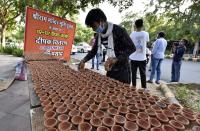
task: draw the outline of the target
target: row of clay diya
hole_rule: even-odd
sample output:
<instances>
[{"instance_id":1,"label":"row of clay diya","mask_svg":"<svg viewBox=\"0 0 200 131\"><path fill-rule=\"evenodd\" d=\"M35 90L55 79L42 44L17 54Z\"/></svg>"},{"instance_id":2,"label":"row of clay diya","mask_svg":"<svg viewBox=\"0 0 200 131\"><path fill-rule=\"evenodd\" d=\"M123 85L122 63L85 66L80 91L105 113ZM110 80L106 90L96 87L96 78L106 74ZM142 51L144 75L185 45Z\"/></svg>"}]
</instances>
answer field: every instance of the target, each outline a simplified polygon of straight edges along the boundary
<instances>
[{"instance_id":1,"label":"row of clay diya","mask_svg":"<svg viewBox=\"0 0 200 131\"><path fill-rule=\"evenodd\" d=\"M36 53L38 54L34 53L29 53L27 54L26 52L25 56L25 60L28 61L43 61L41 60L45 61L50 60L48 61L53 60L57 60L57 58L50 55L45 54L41 53Z\"/></svg>"},{"instance_id":2,"label":"row of clay diya","mask_svg":"<svg viewBox=\"0 0 200 131\"><path fill-rule=\"evenodd\" d=\"M180 121L181 120L184 119L180 117L182 117L187 118L192 121L193 120L192 116L194 116L194 112L190 111L192 110L187 109L183 111L182 112L179 116ZM182 109L177 105L169 105L168 108L172 110L170 111L173 111L173 113L180 113L180 109ZM159 102L158 104L158 102L155 104L159 105L159 106L156 106L153 108L157 109L158 112L160 110L159 107L160 106L161 107L163 108L165 105L166 103L167 105L166 100L164 104L164 102ZM167 117L162 117L165 115L162 114L158 115L160 114L156 115L157 119L161 121L161 120L165 121L166 121L165 118ZM136 107L138 106L140 110L142 110L145 108L142 108L141 103L136 106ZM178 122L174 121L169 122L172 124L170 125L177 125L177 123ZM138 117L140 116L140 117L142 116L143 117L146 115L143 113L141 111ZM125 98L127 99L131 97L131 95L130 94L126 94L126 97ZM100 101L99 101L100 105L99 103L100 108L102 105L104 108L105 104L104 102L104 104L100 103ZM142 90L138 90L138 94L142 94L143 91ZM120 91L122 92L126 89L121 88L123 89L119 90ZM134 104L134 100L132 101L130 103L130 100L129 103L130 105L131 103L132 102L132 104ZM115 100L116 98L117 97L112 97L111 101L112 99ZM104 93L105 93L105 89L101 91L103 92ZM185 125L186 124L188 123L186 119ZM95 101L98 105L98 100L96 101ZM136 97L136 101L137 99L139 97ZM124 101L120 101L118 102L122 102ZM168 114L170 114L169 112L168 110ZM196 120L197 122L198 124L198 120ZM148 127L148 123L147 121L147 125ZM179 128L181 127L179 124ZM80 101L79 105L81 103ZM60 97L62 96L61 94ZM100 94L99 97L100 99ZM115 107L117 106L112 106ZM103 95L102 93L101 95ZM164 120L162 119L164 118ZM140 119L142 120L144 119ZM145 121L141 121L143 122ZM53 94L53 91L52 92ZM132 107L133 109L133 106ZM191 114L193 115L190 115Z\"/></svg>"}]
</instances>

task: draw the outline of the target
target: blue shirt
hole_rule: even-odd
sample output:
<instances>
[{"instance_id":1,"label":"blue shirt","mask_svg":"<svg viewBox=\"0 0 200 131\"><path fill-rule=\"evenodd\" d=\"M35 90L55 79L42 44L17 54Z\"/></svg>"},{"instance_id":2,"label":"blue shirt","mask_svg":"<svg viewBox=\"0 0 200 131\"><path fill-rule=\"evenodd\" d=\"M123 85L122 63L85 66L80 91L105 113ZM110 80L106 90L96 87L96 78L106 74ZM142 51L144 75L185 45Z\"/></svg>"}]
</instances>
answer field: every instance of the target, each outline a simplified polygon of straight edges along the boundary
<instances>
[{"instance_id":1,"label":"blue shirt","mask_svg":"<svg viewBox=\"0 0 200 131\"><path fill-rule=\"evenodd\" d=\"M177 62L177 61L181 61L182 58L184 54L186 49L185 46L179 46L181 47L176 47L175 51L172 53L174 53L173 60Z\"/></svg>"},{"instance_id":2,"label":"blue shirt","mask_svg":"<svg viewBox=\"0 0 200 131\"><path fill-rule=\"evenodd\" d=\"M154 44L152 52L154 58L160 59L164 59L165 54L164 56L164 54L167 46L167 42L164 38L161 38L157 39L154 43Z\"/></svg>"}]
</instances>

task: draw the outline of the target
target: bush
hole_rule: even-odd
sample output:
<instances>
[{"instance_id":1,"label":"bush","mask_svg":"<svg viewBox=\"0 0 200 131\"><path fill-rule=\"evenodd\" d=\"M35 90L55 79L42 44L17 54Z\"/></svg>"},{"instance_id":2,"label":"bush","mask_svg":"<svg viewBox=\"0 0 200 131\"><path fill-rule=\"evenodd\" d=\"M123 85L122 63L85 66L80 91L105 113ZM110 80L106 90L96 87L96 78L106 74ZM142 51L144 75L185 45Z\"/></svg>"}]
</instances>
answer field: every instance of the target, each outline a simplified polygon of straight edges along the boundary
<instances>
[{"instance_id":1,"label":"bush","mask_svg":"<svg viewBox=\"0 0 200 131\"><path fill-rule=\"evenodd\" d=\"M0 49L1 54L2 53L9 54L19 57L23 56L23 50L19 48L18 48L15 46L7 46Z\"/></svg>"},{"instance_id":2,"label":"bush","mask_svg":"<svg viewBox=\"0 0 200 131\"><path fill-rule=\"evenodd\" d=\"M17 47L15 46L7 46L3 47L3 53L8 54L12 54L13 53L16 48L17 50Z\"/></svg>"},{"instance_id":3,"label":"bush","mask_svg":"<svg viewBox=\"0 0 200 131\"><path fill-rule=\"evenodd\" d=\"M12 52L12 55L19 57L22 57L23 55L23 50L18 48L16 49Z\"/></svg>"}]
</instances>

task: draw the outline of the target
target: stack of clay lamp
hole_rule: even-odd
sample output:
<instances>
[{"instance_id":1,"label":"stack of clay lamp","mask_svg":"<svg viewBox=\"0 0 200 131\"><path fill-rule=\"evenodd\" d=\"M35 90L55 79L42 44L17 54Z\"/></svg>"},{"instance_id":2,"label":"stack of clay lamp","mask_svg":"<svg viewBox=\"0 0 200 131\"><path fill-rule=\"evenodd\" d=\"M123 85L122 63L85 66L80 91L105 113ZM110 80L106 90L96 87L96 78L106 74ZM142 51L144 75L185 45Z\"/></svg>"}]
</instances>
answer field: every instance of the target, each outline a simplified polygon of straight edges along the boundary
<instances>
[{"instance_id":1,"label":"stack of clay lamp","mask_svg":"<svg viewBox=\"0 0 200 131\"><path fill-rule=\"evenodd\" d=\"M57 58L53 56L47 54L41 53L25 53L25 57L26 61L42 61L53 60L57 60Z\"/></svg>"},{"instance_id":2,"label":"stack of clay lamp","mask_svg":"<svg viewBox=\"0 0 200 131\"><path fill-rule=\"evenodd\" d=\"M135 88L104 76L86 69L85 71L77 72L57 61L32 61L28 63L32 74L32 80L34 84L34 88L36 93L40 99L44 114L44 123L45 131L68 131L72 130L85 131L136 131L140 130L157 131L170 131L189 130L200 131L200 114L188 108L184 108L176 104L170 104L167 99L157 97L148 93L144 92L144 90Z\"/></svg>"}]
</instances>

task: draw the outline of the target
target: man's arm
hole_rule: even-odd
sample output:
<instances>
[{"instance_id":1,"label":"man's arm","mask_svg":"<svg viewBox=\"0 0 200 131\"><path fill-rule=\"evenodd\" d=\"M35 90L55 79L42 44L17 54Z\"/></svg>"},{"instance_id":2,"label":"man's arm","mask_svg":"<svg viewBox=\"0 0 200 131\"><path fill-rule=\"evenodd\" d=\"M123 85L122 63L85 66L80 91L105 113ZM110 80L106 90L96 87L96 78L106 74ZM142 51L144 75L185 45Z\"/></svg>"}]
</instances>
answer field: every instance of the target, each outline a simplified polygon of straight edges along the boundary
<instances>
[{"instance_id":1,"label":"man's arm","mask_svg":"<svg viewBox=\"0 0 200 131\"><path fill-rule=\"evenodd\" d=\"M156 54L156 53L158 49L158 40L156 40L153 47L152 53L153 55Z\"/></svg>"},{"instance_id":2,"label":"man's arm","mask_svg":"<svg viewBox=\"0 0 200 131\"><path fill-rule=\"evenodd\" d=\"M123 28L117 28L115 34L116 32L117 40L118 41L120 41L116 43L119 44L123 44L121 45L116 45L114 46L119 46L123 49L121 49L122 51L123 52L118 54L120 55L116 56L119 63L123 62L127 60L128 60L129 55L135 51L135 46L132 41L126 30Z\"/></svg>"}]
</instances>

